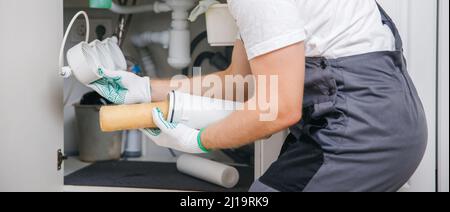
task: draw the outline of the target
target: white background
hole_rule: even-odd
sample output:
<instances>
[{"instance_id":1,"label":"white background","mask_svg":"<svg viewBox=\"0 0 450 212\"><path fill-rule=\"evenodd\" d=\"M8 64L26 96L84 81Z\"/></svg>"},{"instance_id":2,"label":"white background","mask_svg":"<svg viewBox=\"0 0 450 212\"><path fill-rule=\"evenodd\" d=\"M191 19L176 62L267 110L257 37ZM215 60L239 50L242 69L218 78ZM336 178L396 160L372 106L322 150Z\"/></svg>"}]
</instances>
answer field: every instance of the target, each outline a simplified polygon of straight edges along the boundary
<instances>
[{"instance_id":1,"label":"white background","mask_svg":"<svg viewBox=\"0 0 450 212\"><path fill-rule=\"evenodd\" d=\"M449 26L449 0L440 0L440 16L439 51L439 74L438 78L439 98L439 109L438 122L439 126L438 131L439 146L438 150L439 162L438 166L439 170L438 182L439 184L439 191L449 191Z\"/></svg>"}]
</instances>

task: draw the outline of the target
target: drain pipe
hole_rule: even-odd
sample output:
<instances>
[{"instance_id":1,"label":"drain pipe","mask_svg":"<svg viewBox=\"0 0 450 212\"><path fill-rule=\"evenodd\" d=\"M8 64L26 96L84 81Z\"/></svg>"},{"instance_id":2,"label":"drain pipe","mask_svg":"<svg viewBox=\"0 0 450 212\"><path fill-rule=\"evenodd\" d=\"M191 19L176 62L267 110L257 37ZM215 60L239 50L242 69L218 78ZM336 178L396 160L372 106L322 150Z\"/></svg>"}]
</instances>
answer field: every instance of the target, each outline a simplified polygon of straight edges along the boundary
<instances>
[{"instance_id":1,"label":"drain pipe","mask_svg":"<svg viewBox=\"0 0 450 212\"><path fill-rule=\"evenodd\" d=\"M173 9L172 14L172 21L170 35L169 55L168 62L171 66L178 69L182 69L188 67L191 61L190 46L191 39L190 34L188 18L189 16L189 10L194 7L195 0L167 0L166 3Z\"/></svg>"},{"instance_id":2,"label":"drain pipe","mask_svg":"<svg viewBox=\"0 0 450 212\"><path fill-rule=\"evenodd\" d=\"M148 12L161 13L165 12L169 12L173 9L167 4L156 1L154 4L139 5L133 6L123 6L116 3L112 2L110 10L115 13L120 14L132 14Z\"/></svg>"},{"instance_id":3,"label":"drain pipe","mask_svg":"<svg viewBox=\"0 0 450 212\"><path fill-rule=\"evenodd\" d=\"M158 43L163 45L163 47L169 48L169 56L167 61L170 66L177 69L182 69L188 67L191 61L190 48L190 34L188 18L189 18L189 11L194 7L197 0L165 0L164 4L158 1L153 4L147 5L127 6L123 6L113 3L110 9L112 11L121 14L126 14L146 12L153 12L157 13L164 12L172 12L172 18L171 27L168 31L162 32L148 32L135 36L132 39L133 44L139 47L147 46L152 43Z\"/></svg>"},{"instance_id":4,"label":"drain pipe","mask_svg":"<svg viewBox=\"0 0 450 212\"><path fill-rule=\"evenodd\" d=\"M191 39L188 19L190 10L194 7L197 0L166 0L165 3L160 3L167 5L172 13L172 22L169 30L161 32L145 32L141 34L133 36L131 40L134 45L141 48L153 43L161 44L164 48L168 48L169 54L167 61L170 66L177 69L182 69L188 67L192 60L190 52L190 45Z\"/></svg>"}]
</instances>

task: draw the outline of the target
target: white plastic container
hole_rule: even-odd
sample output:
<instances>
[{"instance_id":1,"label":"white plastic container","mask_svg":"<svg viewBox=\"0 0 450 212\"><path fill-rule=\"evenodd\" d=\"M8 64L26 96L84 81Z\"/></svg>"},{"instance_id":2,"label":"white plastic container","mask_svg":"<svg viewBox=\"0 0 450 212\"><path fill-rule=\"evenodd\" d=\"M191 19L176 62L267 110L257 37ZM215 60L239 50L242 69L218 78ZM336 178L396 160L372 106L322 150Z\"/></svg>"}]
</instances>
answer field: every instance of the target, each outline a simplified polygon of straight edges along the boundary
<instances>
[{"instance_id":1,"label":"white plastic container","mask_svg":"<svg viewBox=\"0 0 450 212\"><path fill-rule=\"evenodd\" d=\"M227 4L217 4L210 7L206 14L206 24L208 36L208 43L212 46L233 46L238 34L238 28L234 19L229 11Z\"/></svg>"}]
</instances>

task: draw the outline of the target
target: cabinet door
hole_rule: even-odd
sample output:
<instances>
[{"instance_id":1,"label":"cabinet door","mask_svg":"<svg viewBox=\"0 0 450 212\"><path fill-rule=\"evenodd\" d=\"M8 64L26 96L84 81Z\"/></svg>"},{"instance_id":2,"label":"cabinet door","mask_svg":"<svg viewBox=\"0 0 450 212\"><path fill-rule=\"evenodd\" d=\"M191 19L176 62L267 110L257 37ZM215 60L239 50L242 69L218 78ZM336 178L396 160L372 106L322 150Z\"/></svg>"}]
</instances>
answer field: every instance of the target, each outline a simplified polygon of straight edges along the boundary
<instances>
[{"instance_id":1,"label":"cabinet door","mask_svg":"<svg viewBox=\"0 0 450 212\"><path fill-rule=\"evenodd\" d=\"M283 131L272 136L268 139L260 141L255 144L255 178L257 179L265 173L272 164L278 158L285 140L288 135L288 131Z\"/></svg>"},{"instance_id":2,"label":"cabinet door","mask_svg":"<svg viewBox=\"0 0 450 212\"><path fill-rule=\"evenodd\" d=\"M63 5L61 0L0 0L0 128L0 191L62 191L63 173L57 170L57 150L62 148L63 136L62 89L62 80L58 75L58 62L59 46L62 39L63 21Z\"/></svg>"}]
</instances>

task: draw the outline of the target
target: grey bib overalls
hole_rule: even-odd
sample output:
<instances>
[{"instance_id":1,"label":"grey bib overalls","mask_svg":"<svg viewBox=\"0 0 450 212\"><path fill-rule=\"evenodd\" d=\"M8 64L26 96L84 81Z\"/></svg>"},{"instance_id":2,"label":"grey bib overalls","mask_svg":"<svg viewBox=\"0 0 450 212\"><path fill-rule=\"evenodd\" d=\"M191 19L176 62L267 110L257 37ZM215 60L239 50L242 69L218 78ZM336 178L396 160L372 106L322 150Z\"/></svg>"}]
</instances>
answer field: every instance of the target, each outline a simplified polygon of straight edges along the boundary
<instances>
[{"instance_id":1,"label":"grey bib overalls","mask_svg":"<svg viewBox=\"0 0 450 212\"><path fill-rule=\"evenodd\" d=\"M413 174L421 161L427 145L427 128L425 114L416 90L408 73L403 53L402 40L393 22L381 7L382 23L390 27L396 39L396 52L376 52L336 59L314 58L306 58L306 71L303 120L298 124L290 128L291 133L285 142L279 158L259 180L255 182L250 191L303 191L308 192L329 191L333 192L348 191L360 192L365 191L396 191L404 185Z\"/></svg>"}]
</instances>

